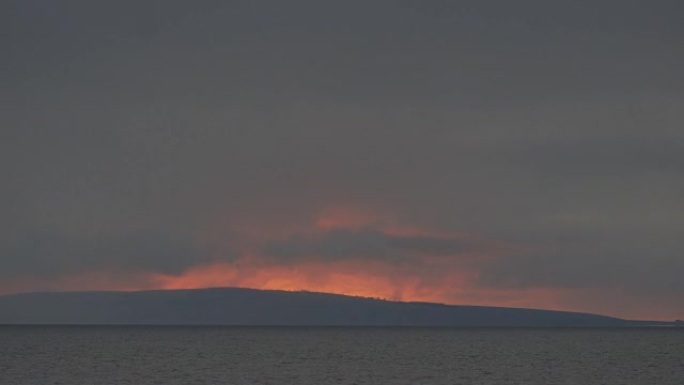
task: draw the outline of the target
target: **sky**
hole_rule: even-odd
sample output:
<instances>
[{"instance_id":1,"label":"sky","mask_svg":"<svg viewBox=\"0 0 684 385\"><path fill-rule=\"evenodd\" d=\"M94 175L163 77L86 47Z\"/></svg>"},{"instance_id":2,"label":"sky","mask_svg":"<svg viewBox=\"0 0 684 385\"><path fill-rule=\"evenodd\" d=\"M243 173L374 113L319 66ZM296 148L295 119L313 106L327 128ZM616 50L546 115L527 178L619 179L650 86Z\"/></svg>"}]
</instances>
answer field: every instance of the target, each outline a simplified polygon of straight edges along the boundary
<instances>
[{"instance_id":1,"label":"sky","mask_svg":"<svg viewBox=\"0 0 684 385\"><path fill-rule=\"evenodd\" d=\"M210 0L178 1L4 0L0 5L0 213L0 294L54 290L139 290L223 286L332 292L396 300L540 308L592 312L628 318L671 320L684 317L684 173L684 40L684 2L672 0L482 1L412 0L342 1Z\"/></svg>"}]
</instances>

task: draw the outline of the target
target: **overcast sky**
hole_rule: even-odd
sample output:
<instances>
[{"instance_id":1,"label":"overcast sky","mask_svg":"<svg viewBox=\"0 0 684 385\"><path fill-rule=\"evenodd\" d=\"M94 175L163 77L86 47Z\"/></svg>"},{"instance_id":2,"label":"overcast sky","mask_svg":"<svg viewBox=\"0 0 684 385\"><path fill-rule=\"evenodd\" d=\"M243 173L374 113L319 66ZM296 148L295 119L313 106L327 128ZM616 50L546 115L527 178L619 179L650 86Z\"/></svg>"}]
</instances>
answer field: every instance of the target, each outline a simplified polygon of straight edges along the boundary
<instances>
[{"instance_id":1,"label":"overcast sky","mask_svg":"<svg viewBox=\"0 0 684 385\"><path fill-rule=\"evenodd\" d=\"M46 290L127 289L221 286L321 290L397 299L577 310L634 318L684 319L684 22L684 2L671 0L522 1L275 1L180 1L4 0L0 5L0 176L0 293Z\"/></svg>"}]
</instances>

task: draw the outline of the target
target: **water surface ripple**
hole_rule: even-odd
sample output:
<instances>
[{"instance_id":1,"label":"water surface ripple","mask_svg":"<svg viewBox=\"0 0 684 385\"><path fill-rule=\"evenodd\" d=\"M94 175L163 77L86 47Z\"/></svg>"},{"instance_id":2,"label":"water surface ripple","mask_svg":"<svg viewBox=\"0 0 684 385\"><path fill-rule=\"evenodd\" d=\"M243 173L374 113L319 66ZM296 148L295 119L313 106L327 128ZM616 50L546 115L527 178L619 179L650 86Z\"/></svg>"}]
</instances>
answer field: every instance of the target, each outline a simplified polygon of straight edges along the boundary
<instances>
[{"instance_id":1,"label":"water surface ripple","mask_svg":"<svg viewBox=\"0 0 684 385\"><path fill-rule=\"evenodd\" d=\"M151 327L0 326L0 382L4 385L37 385L114 384L121 385L266 384L357 385L374 384L441 384L494 385L607 384L684 385L684 329L454 329L402 328Z\"/></svg>"}]
</instances>

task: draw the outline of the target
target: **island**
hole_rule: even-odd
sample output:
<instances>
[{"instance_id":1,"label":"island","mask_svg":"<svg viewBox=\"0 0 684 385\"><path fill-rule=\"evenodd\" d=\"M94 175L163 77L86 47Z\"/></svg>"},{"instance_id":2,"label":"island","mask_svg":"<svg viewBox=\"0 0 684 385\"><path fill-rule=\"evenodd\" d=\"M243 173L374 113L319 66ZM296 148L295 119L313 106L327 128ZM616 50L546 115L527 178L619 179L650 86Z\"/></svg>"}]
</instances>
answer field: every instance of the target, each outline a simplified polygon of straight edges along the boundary
<instances>
[{"instance_id":1,"label":"island","mask_svg":"<svg viewBox=\"0 0 684 385\"><path fill-rule=\"evenodd\" d=\"M401 302L333 294L298 291L261 290L238 288L211 288L207 289L138 291L49 292L27 293L0 296L0 324L131 325L230 325L253 326L408 326L431 327L606 327L681 326L682 322L643 321L629 320L593 314L535 309L456 305L416 302Z\"/></svg>"}]
</instances>

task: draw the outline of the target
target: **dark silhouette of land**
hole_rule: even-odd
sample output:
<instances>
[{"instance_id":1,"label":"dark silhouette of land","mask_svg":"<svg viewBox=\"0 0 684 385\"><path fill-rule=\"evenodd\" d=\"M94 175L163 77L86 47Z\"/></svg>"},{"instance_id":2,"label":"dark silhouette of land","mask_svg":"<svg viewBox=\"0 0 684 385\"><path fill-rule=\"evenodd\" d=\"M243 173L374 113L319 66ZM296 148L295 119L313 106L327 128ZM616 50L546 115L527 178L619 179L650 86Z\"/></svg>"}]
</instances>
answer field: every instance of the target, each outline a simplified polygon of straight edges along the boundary
<instances>
[{"instance_id":1,"label":"dark silhouette of land","mask_svg":"<svg viewBox=\"0 0 684 385\"><path fill-rule=\"evenodd\" d=\"M633 321L598 315L582 313L528 309L473 306L459 306L412 302L407 303L323 293L271 291L235 288L215 288L190 290L164 290L129 292L55 292L31 293L0 296L0 324L87 324L128 325L292 325L315 326L426 326L481 327L618 327L641 326L673 326L671 322Z\"/></svg>"}]
</instances>

